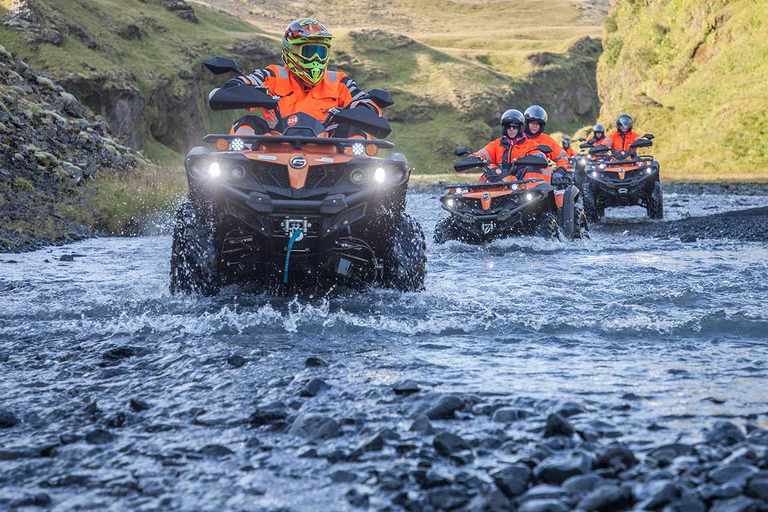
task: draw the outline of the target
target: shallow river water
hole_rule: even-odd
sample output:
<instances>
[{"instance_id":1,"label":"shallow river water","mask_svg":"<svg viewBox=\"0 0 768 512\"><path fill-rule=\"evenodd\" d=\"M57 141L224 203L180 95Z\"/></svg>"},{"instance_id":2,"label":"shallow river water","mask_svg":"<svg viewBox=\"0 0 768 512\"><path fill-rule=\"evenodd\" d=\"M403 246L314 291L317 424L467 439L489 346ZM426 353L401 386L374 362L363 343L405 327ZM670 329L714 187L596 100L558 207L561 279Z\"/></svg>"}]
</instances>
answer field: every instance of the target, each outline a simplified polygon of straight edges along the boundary
<instances>
[{"instance_id":1,"label":"shallow river water","mask_svg":"<svg viewBox=\"0 0 768 512\"><path fill-rule=\"evenodd\" d=\"M463 394L517 405L528 400L573 400L623 432L623 441L639 445L694 439L717 418L768 421L768 245L724 240L682 241L633 237L632 224L644 221L642 209L609 210L607 223L627 223L626 234L606 234L595 228L591 239L571 243L549 242L527 237L478 247L452 243L437 247L430 239L436 221L446 214L437 208L437 193L413 192L408 205L428 234L428 267L425 292L404 294L379 290L342 297L291 299L243 295L233 288L214 298L171 296L168 291L170 237L102 238L22 255L0 255L0 391L3 406L21 419L21 425L0 431L0 450L21 450L58 442L62 434L82 435L105 424L115 440L105 445L74 442L58 447L55 458L18 458L0 463L0 498L43 489L52 497L55 509L259 510L285 506L298 510L347 508L342 491L327 487L326 466L296 455L301 443L271 431L255 430L247 422L257 404L296 397L291 409L320 411L335 417L365 417L368 424L406 432L411 423L407 405L396 405L390 390L393 383L412 378L424 391ZM667 195L668 219L768 204L767 197ZM332 387L314 397L298 398L303 384L319 375ZM216 458L192 456L211 443L228 447L234 454ZM468 436L483 430L471 420L456 428ZM329 366L305 367L307 357L321 357ZM130 399L147 401L147 411L131 410ZM251 450L247 443L253 438L270 449ZM226 363L233 354L245 357L246 365ZM119 412L126 416L121 427L109 422ZM75 483L60 480L73 473L84 478ZM347 441L366 431L346 432ZM75 254L73 261L59 261L64 254Z\"/></svg>"}]
</instances>

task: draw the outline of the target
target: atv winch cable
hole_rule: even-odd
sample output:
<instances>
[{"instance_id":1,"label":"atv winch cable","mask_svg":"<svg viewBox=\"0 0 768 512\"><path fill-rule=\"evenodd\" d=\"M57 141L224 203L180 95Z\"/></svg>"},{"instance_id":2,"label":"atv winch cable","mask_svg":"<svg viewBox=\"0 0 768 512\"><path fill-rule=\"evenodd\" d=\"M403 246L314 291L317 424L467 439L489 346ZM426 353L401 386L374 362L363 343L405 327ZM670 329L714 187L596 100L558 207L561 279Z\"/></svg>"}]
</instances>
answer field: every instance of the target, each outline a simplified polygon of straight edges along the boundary
<instances>
[{"instance_id":1,"label":"atv winch cable","mask_svg":"<svg viewBox=\"0 0 768 512\"><path fill-rule=\"evenodd\" d=\"M303 233L301 229L296 229L290 238L288 244L286 257L284 271L284 277L283 282L288 284L288 278L289 260L293 245L294 245L295 241L301 237Z\"/></svg>"}]
</instances>

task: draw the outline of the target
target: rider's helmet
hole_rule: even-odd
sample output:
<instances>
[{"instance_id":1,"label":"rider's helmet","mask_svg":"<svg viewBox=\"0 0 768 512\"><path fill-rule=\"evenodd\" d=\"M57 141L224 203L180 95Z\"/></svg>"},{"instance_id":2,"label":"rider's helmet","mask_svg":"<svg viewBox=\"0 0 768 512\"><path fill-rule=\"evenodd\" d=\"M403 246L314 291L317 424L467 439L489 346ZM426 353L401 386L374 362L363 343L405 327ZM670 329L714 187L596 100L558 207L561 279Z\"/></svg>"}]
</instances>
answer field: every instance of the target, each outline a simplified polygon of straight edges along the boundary
<instances>
[{"instance_id":1,"label":"rider's helmet","mask_svg":"<svg viewBox=\"0 0 768 512\"><path fill-rule=\"evenodd\" d=\"M570 147L571 141L569 137L563 137L562 141L562 145L563 149L569 149Z\"/></svg>"},{"instance_id":2,"label":"rider's helmet","mask_svg":"<svg viewBox=\"0 0 768 512\"><path fill-rule=\"evenodd\" d=\"M536 135L543 133L548 120L548 116L546 111L540 106L536 105L532 105L526 109L524 114L526 121L526 132L530 135L534 135L529 131L528 124L531 121L538 121L541 126Z\"/></svg>"},{"instance_id":3,"label":"rider's helmet","mask_svg":"<svg viewBox=\"0 0 768 512\"><path fill-rule=\"evenodd\" d=\"M605 134L605 129L603 125L601 124L596 124L593 128L594 139L596 140L600 140L604 138Z\"/></svg>"},{"instance_id":4,"label":"rider's helmet","mask_svg":"<svg viewBox=\"0 0 768 512\"><path fill-rule=\"evenodd\" d=\"M507 129L514 125L518 128L518 135L522 135L522 133L526 124L524 115L519 110L513 109L509 109L502 114L501 119L501 134L503 137L507 135Z\"/></svg>"},{"instance_id":5,"label":"rider's helmet","mask_svg":"<svg viewBox=\"0 0 768 512\"><path fill-rule=\"evenodd\" d=\"M304 18L294 21L286 28L282 41L282 55L284 63L287 69L302 82L313 86L320 82L324 75L329 61L331 42L333 36L326 27L316 20Z\"/></svg>"},{"instance_id":6,"label":"rider's helmet","mask_svg":"<svg viewBox=\"0 0 768 512\"><path fill-rule=\"evenodd\" d=\"M627 114L623 114L618 117L616 122L616 126L618 131L622 132L622 128L627 132L631 131L633 127L633 121L632 117Z\"/></svg>"}]
</instances>

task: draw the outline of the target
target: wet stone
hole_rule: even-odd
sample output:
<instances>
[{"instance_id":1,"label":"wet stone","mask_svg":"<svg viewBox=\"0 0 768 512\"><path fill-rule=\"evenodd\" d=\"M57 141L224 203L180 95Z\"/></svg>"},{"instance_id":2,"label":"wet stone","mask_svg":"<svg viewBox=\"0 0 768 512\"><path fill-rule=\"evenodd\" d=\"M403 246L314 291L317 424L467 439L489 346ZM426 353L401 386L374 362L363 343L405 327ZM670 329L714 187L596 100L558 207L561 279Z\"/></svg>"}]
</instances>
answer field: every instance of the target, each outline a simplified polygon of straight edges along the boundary
<instances>
[{"instance_id":1,"label":"wet stone","mask_svg":"<svg viewBox=\"0 0 768 512\"><path fill-rule=\"evenodd\" d=\"M299 437L315 439L329 439L339 436L339 425L335 420L325 415L309 413L305 413L298 416L294 421L289 431L289 434Z\"/></svg>"},{"instance_id":2,"label":"wet stone","mask_svg":"<svg viewBox=\"0 0 768 512\"><path fill-rule=\"evenodd\" d=\"M733 482L730 482L723 485L717 485L709 483L702 485L697 488L698 495L707 501L712 501L717 499L722 500L726 500L741 495L743 490L743 486Z\"/></svg>"},{"instance_id":3,"label":"wet stone","mask_svg":"<svg viewBox=\"0 0 768 512\"><path fill-rule=\"evenodd\" d=\"M624 471L632 468L638 463L633 452L626 446L622 444L612 444L597 454L596 468L608 468L613 469L618 472Z\"/></svg>"},{"instance_id":4,"label":"wet stone","mask_svg":"<svg viewBox=\"0 0 768 512\"><path fill-rule=\"evenodd\" d=\"M306 359L305 363L305 367L311 368L322 367L326 367L329 365L323 359L316 357L310 357Z\"/></svg>"},{"instance_id":5,"label":"wet stone","mask_svg":"<svg viewBox=\"0 0 768 512\"><path fill-rule=\"evenodd\" d=\"M6 409L0 409L0 428L10 428L15 426L20 423L20 420L10 411Z\"/></svg>"},{"instance_id":6,"label":"wet stone","mask_svg":"<svg viewBox=\"0 0 768 512\"><path fill-rule=\"evenodd\" d=\"M570 509L560 501L551 499L546 499L544 500L533 500L523 503L518 510L520 512L566 512Z\"/></svg>"},{"instance_id":7,"label":"wet stone","mask_svg":"<svg viewBox=\"0 0 768 512\"><path fill-rule=\"evenodd\" d=\"M360 449L365 452L381 451L384 448L385 444L384 438L379 434L377 434L362 442L359 448Z\"/></svg>"},{"instance_id":8,"label":"wet stone","mask_svg":"<svg viewBox=\"0 0 768 512\"><path fill-rule=\"evenodd\" d=\"M728 464L722 465L712 470L708 474L708 479L718 484L723 484L729 482L737 483L742 486L746 485L747 479L757 473L758 469L753 466L740 463L735 464Z\"/></svg>"},{"instance_id":9,"label":"wet stone","mask_svg":"<svg viewBox=\"0 0 768 512\"><path fill-rule=\"evenodd\" d=\"M532 415L527 411L521 409L511 408L500 408L493 413L492 419L494 422L505 423L509 423L521 420L526 418Z\"/></svg>"},{"instance_id":10,"label":"wet stone","mask_svg":"<svg viewBox=\"0 0 768 512\"><path fill-rule=\"evenodd\" d=\"M88 444L101 445L107 444L113 442L115 438L111 433L105 430L101 429L96 429L85 435L85 440Z\"/></svg>"},{"instance_id":11,"label":"wet stone","mask_svg":"<svg viewBox=\"0 0 768 512\"><path fill-rule=\"evenodd\" d=\"M762 500L768 502L768 471L763 471L749 479L748 483L746 493L751 496Z\"/></svg>"},{"instance_id":12,"label":"wet stone","mask_svg":"<svg viewBox=\"0 0 768 512\"><path fill-rule=\"evenodd\" d=\"M559 486L554 486L546 484L542 484L533 487L523 494L520 498L521 503L533 500L561 500L569 496L569 491Z\"/></svg>"},{"instance_id":13,"label":"wet stone","mask_svg":"<svg viewBox=\"0 0 768 512\"><path fill-rule=\"evenodd\" d=\"M705 436L707 443L714 444L734 445L745 440L745 435L737 426L732 423L724 421L718 421L711 430L708 431Z\"/></svg>"},{"instance_id":14,"label":"wet stone","mask_svg":"<svg viewBox=\"0 0 768 512\"><path fill-rule=\"evenodd\" d=\"M443 432L435 437L433 441L433 445L435 449L440 455L447 456L457 452L471 449L468 443L464 439L457 435L447 432Z\"/></svg>"},{"instance_id":15,"label":"wet stone","mask_svg":"<svg viewBox=\"0 0 768 512\"><path fill-rule=\"evenodd\" d=\"M351 489L345 496L348 503L352 506L358 508L368 508L370 503L370 499L369 495L365 493L361 493L355 489Z\"/></svg>"},{"instance_id":16,"label":"wet stone","mask_svg":"<svg viewBox=\"0 0 768 512\"><path fill-rule=\"evenodd\" d=\"M514 464L495 471L491 475L495 484L504 495L510 498L516 497L525 492L528 486L532 476L532 472L530 468L523 464Z\"/></svg>"},{"instance_id":17,"label":"wet stone","mask_svg":"<svg viewBox=\"0 0 768 512\"><path fill-rule=\"evenodd\" d=\"M590 492L578 502L578 508L586 511L605 512L611 512L625 509L631 507L631 492L629 488L612 485L603 485Z\"/></svg>"},{"instance_id":18,"label":"wet stone","mask_svg":"<svg viewBox=\"0 0 768 512\"><path fill-rule=\"evenodd\" d=\"M649 453L650 457L658 460L665 459L671 460L681 456L686 456L695 454L694 448L690 445L679 443L674 443L672 444L662 445Z\"/></svg>"},{"instance_id":19,"label":"wet stone","mask_svg":"<svg viewBox=\"0 0 768 512\"><path fill-rule=\"evenodd\" d=\"M546 423L544 434L545 438L557 436L572 436L575 432L575 430L571 424L563 417L557 413L553 413L548 416Z\"/></svg>"},{"instance_id":20,"label":"wet stone","mask_svg":"<svg viewBox=\"0 0 768 512\"><path fill-rule=\"evenodd\" d=\"M584 494L592 490L605 480L598 475L592 474L587 474L585 475L578 475L569 478L563 482L562 487L574 494Z\"/></svg>"},{"instance_id":21,"label":"wet stone","mask_svg":"<svg viewBox=\"0 0 768 512\"><path fill-rule=\"evenodd\" d=\"M239 355L233 355L235 354L227 356L227 363L231 366L235 368L240 368L244 366L248 361L247 359Z\"/></svg>"},{"instance_id":22,"label":"wet stone","mask_svg":"<svg viewBox=\"0 0 768 512\"><path fill-rule=\"evenodd\" d=\"M254 426L268 425L286 420L288 416L288 412L285 407L280 401L264 406L257 407L256 411L251 416L249 420L250 424Z\"/></svg>"},{"instance_id":23,"label":"wet stone","mask_svg":"<svg viewBox=\"0 0 768 512\"><path fill-rule=\"evenodd\" d=\"M551 457L542 461L535 467L534 472L537 479L545 483L560 485L568 478L576 475L588 473L592 469L593 463L592 457L582 452L578 452Z\"/></svg>"},{"instance_id":24,"label":"wet stone","mask_svg":"<svg viewBox=\"0 0 768 512\"><path fill-rule=\"evenodd\" d=\"M140 399L132 398L129 403L129 406L133 412L139 412L147 410L151 407L150 404L145 401Z\"/></svg>"},{"instance_id":25,"label":"wet stone","mask_svg":"<svg viewBox=\"0 0 768 512\"><path fill-rule=\"evenodd\" d=\"M426 416L422 416L414 420L409 430L413 432L417 432L426 435L431 435L435 432L434 428L429 421Z\"/></svg>"},{"instance_id":26,"label":"wet stone","mask_svg":"<svg viewBox=\"0 0 768 512\"><path fill-rule=\"evenodd\" d=\"M9 506L12 509L28 507L48 507L52 502L50 496L45 493L37 493L33 495L27 495L10 501Z\"/></svg>"},{"instance_id":27,"label":"wet stone","mask_svg":"<svg viewBox=\"0 0 768 512\"><path fill-rule=\"evenodd\" d=\"M555 412L561 416L567 418L575 415L582 414L586 412L584 408L580 404L570 401L568 401L561 404Z\"/></svg>"},{"instance_id":28,"label":"wet stone","mask_svg":"<svg viewBox=\"0 0 768 512\"><path fill-rule=\"evenodd\" d=\"M450 485L453 483L452 479L445 475L439 472L435 471L428 471L420 483L422 488L429 489L437 487Z\"/></svg>"},{"instance_id":29,"label":"wet stone","mask_svg":"<svg viewBox=\"0 0 768 512\"><path fill-rule=\"evenodd\" d=\"M392 388L394 393L398 395L402 395L407 396L419 392L421 389L415 381L411 380L406 380L396 383Z\"/></svg>"},{"instance_id":30,"label":"wet stone","mask_svg":"<svg viewBox=\"0 0 768 512\"><path fill-rule=\"evenodd\" d=\"M222 445L216 444L211 444L205 446L199 450L200 454L210 457L216 457L214 458L223 457L235 453L230 449Z\"/></svg>"},{"instance_id":31,"label":"wet stone","mask_svg":"<svg viewBox=\"0 0 768 512\"><path fill-rule=\"evenodd\" d=\"M357 475L351 472L343 470L337 470L329 475L330 480L335 483L349 483L353 482L357 479Z\"/></svg>"},{"instance_id":32,"label":"wet stone","mask_svg":"<svg viewBox=\"0 0 768 512\"><path fill-rule=\"evenodd\" d=\"M426 414L427 418L432 420L439 419L454 419L456 411L461 410L464 406L464 401L459 397L455 395L442 395L427 409Z\"/></svg>"},{"instance_id":33,"label":"wet stone","mask_svg":"<svg viewBox=\"0 0 768 512\"><path fill-rule=\"evenodd\" d=\"M70 433L65 433L60 435L59 439L63 445L72 444L83 440L83 436L78 434Z\"/></svg>"},{"instance_id":34,"label":"wet stone","mask_svg":"<svg viewBox=\"0 0 768 512\"><path fill-rule=\"evenodd\" d=\"M757 503L752 499L744 496L737 497L726 500L718 500L714 501L713 505L709 508L709 512L757 512L758 508Z\"/></svg>"},{"instance_id":35,"label":"wet stone","mask_svg":"<svg viewBox=\"0 0 768 512\"><path fill-rule=\"evenodd\" d=\"M314 378L304 387L300 393L300 396L305 397L314 397L325 391L331 387L322 379L318 378Z\"/></svg>"},{"instance_id":36,"label":"wet stone","mask_svg":"<svg viewBox=\"0 0 768 512\"><path fill-rule=\"evenodd\" d=\"M308 448L298 453L297 457L300 458L317 458L320 456L315 448Z\"/></svg>"},{"instance_id":37,"label":"wet stone","mask_svg":"<svg viewBox=\"0 0 768 512\"><path fill-rule=\"evenodd\" d=\"M427 502L433 507L439 510L453 510L462 506L468 502L470 498L467 492L463 489L452 487L441 487L429 490L428 492L427 497Z\"/></svg>"},{"instance_id":38,"label":"wet stone","mask_svg":"<svg viewBox=\"0 0 768 512\"><path fill-rule=\"evenodd\" d=\"M511 502L498 488L487 493L482 493L475 497L467 506L467 510L470 512L493 512L507 510L511 510Z\"/></svg>"},{"instance_id":39,"label":"wet stone","mask_svg":"<svg viewBox=\"0 0 768 512\"><path fill-rule=\"evenodd\" d=\"M687 234L683 234L680 238L680 241L684 243L692 243L697 241L697 237L694 235L689 233L685 233Z\"/></svg>"},{"instance_id":40,"label":"wet stone","mask_svg":"<svg viewBox=\"0 0 768 512\"><path fill-rule=\"evenodd\" d=\"M686 496L676 501L664 508L664 512L706 512L707 508L704 502L694 496Z\"/></svg>"},{"instance_id":41,"label":"wet stone","mask_svg":"<svg viewBox=\"0 0 768 512\"><path fill-rule=\"evenodd\" d=\"M118 412L107 419L106 424L107 428L120 428L124 426L126 421L126 414L122 412Z\"/></svg>"},{"instance_id":42,"label":"wet stone","mask_svg":"<svg viewBox=\"0 0 768 512\"><path fill-rule=\"evenodd\" d=\"M757 462L758 457L756 453L752 448L748 447L741 447L734 451L726 458L722 462L722 464L726 464L741 463L749 464Z\"/></svg>"}]
</instances>

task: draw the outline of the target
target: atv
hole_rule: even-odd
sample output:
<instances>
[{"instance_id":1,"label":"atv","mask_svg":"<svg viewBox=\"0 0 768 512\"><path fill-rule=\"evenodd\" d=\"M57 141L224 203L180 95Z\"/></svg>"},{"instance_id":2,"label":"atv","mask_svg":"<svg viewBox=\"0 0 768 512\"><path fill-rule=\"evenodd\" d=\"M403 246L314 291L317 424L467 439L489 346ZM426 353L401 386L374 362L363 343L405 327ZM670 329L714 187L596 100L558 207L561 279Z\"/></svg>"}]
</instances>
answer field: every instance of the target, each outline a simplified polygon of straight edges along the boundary
<instances>
[{"instance_id":1,"label":"atv","mask_svg":"<svg viewBox=\"0 0 768 512\"><path fill-rule=\"evenodd\" d=\"M171 291L215 295L223 285L240 284L275 293L312 293L340 285L359 290L375 285L406 291L423 289L426 269L425 238L421 227L405 210L410 167L404 155L393 153L385 158L376 156L380 149L392 149L392 142L370 139L370 135L383 139L392 131L387 120L365 106L336 110L323 122L301 112L282 117L277 101L262 88L242 85L214 90L208 99L211 110L260 109L271 112L278 123L266 133L247 136L208 134L203 142L216 145L214 152L203 146L193 148L186 157L185 166L189 189L188 200L177 210L171 257ZM241 73L234 60L216 56L205 64L214 74ZM390 93L372 89L368 97L382 109L393 104ZM338 133L356 134L360 138L339 137Z\"/></svg>"},{"instance_id":2,"label":"atv","mask_svg":"<svg viewBox=\"0 0 768 512\"><path fill-rule=\"evenodd\" d=\"M631 144L629 152L616 151L603 145L589 147L584 163L577 172L577 182L582 182L584 210L590 222L598 221L604 217L606 207L640 205L646 208L647 216L652 219L663 219L663 197L659 163L650 156L637 156L636 149L652 146L653 134L646 134Z\"/></svg>"},{"instance_id":3,"label":"atv","mask_svg":"<svg viewBox=\"0 0 768 512\"><path fill-rule=\"evenodd\" d=\"M440 220L435 227L434 241L439 244L452 240L478 244L497 239L521 235L536 235L549 239L560 239L562 234L569 239L588 237L588 226L586 216L576 205L579 194L578 188L572 185L562 185L554 186L540 178L516 179L516 175L521 168L545 169L549 164L541 155L528 155L517 159L508 171L488 167L484 161L474 156L466 156L454 164L455 172L462 172L483 167L485 181L472 184L448 184L440 199L442 207L450 213L450 217ZM467 148L456 148L455 154L460 157L469 153ZM538 146L538 150L544 153L552 152L548 146Z\"/></svg>"}]
</instances>

